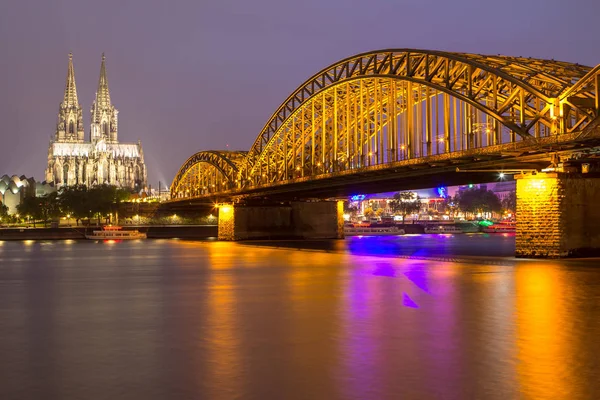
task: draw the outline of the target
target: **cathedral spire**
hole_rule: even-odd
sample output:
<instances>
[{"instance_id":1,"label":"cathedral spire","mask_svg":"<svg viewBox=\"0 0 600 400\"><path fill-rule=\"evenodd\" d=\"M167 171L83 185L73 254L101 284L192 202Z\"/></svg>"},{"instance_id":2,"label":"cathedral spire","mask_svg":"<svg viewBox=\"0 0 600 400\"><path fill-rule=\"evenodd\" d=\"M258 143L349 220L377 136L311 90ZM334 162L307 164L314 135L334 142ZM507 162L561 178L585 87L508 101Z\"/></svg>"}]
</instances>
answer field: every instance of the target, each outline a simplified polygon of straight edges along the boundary
<instances>
[{"instance_id":1,"label":"cathedral spire","mask_svg":"<svg viewBox=\"0 0 600 400\"><path fill-rule=\"evenodd\" d=\"M69 59L67 76L63 100L60 104L58 118L59 120L56 128L55 141L80 142L84 141L84 133L82 115L82 111L78 101L75 78L72 53L69 53Z\"/></svg>"},{"instance_id":2,"label":"cathedral spire","mask_svg":"<svg viewBox=\"0 0 600 400\"><path fill-rule=\"evenodd\" d=\"M91 121L90 134L91 140L98 139L103 139L114 143L118 143L117 122L117 116L118 112L111 102L105 64L105 56L103 52L96 96L91 109Z\"/></svg>"},{"instance_id":3,"label":"cathedral spire","mask_svg":"<svg viewBox=\"0 0 600 400\"><path fill-rule=\"evenodd\" d=\"M75 75L74 70L72 53L69 53L69 57L68 70L65 89L63 102L66 107L77 107L79 106L75 80Z\"/></svg>"},{"instance_id":4,"label":"cathedral spire","mask_svg":"<svg viewBox=\"0 0 600 400\"><path fill-rule=\"evenodd\" d=\"M100 75L98 85L95 102L99 106L104 107L108 107L111 105L110 94L108 86L108 82L106 74L105 57L104 53L102 53L102 59L100 71Z\"/></svg>"}]
</instances>

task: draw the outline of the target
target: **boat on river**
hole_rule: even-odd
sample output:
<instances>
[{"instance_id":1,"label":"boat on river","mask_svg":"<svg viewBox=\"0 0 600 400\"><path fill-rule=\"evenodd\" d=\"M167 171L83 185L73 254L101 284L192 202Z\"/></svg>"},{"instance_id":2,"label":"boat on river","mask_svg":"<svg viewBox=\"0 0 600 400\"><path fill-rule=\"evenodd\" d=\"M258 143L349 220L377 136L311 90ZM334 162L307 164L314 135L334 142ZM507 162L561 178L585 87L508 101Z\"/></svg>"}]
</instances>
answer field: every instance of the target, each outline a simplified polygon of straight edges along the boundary
<instances>
[{"instance_id":1,"label":"boat on river","mask_svg":"<svg viewBox=\"0 0 600 400\"><path fill-rule=\"evenodd\" d=\"M431 225L424 228L424 232L429 234L433 233L442 234L459 234L464 233L460 228L453 225Z\"/></svg>"},{"instance_id":2,"label":"boat on river","mask_svg":"<svg viewBox=\"0 0 600 400\"><path fill-rule=\"evenodd\" d=\"M404 229L399 228L395 226L381 227L374 227L372 226L368 227L364 227L357 226L353 227L345 227L344 232L345 236L372 236L395 235L401 235L405 234Z\"/></svg>"},{"instance_id":3,"label":"boat on river","mask_svg":"<svg viewBox=\"0 0 600 400\"><path fill-rule=\"evenodd\" d=\"M103 226L101 230L94 230L92 234L85 234L86 239L95 240L127 240L144 239L147 237L146 233L139 232L138 230L123 230L121 226L116 226L111 225L107 226Z\"/></svg>"},{"instance_id":4,"label":"boat on river","mask_svg":"<svg viewBox=\"0 0 600 400\"><path fill-rule=\"evenodd\" d=\"M514 223L500 223L498 224L494 224L483 228L483 232L488 233L511 233L516 232L516 224Z\"/></svg>"}]
</instances>

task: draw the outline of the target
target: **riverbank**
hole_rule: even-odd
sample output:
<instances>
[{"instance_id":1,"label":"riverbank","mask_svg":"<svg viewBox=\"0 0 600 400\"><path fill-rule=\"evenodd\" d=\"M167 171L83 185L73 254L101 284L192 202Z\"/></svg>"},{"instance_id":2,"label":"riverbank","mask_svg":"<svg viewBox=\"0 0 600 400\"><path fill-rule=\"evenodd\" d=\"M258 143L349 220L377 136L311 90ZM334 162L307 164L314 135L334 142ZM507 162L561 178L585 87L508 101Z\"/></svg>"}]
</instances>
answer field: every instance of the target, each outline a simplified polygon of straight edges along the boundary
<instances>
[{"instance_id":1,"label":"riverbank","mask_svg":"<svg viewBox=\"0 0 600 400\"><path fill-rule=\"evenodd\" d=\"M90 234L99 227L62 227L60 228L4 228L0 229L0 240L52 240L85 239L85 233ZM218 233L218 227L215 225L172 225L168 226L127 226L122 228L125 230L137 229L141 232L145 232L148 238L170 238L193 239L206 239L212 237L216 237Z\"/></svg>"}]
</instances>

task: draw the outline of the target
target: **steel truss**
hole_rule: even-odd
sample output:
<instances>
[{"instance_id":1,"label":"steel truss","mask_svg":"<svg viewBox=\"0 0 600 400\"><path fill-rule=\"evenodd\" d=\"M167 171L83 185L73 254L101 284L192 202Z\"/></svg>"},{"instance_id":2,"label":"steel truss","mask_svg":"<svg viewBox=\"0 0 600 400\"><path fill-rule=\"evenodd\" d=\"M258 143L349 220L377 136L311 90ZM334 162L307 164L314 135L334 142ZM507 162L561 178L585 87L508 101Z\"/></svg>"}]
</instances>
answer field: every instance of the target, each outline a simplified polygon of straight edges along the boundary
<instances>
[{"instance_id":1,"label":"steel truss","mask_svg":"<svg viewBox=\"0 0 600 400\"><path fill-rule=\"evenodd\" d=\"M247 152L239 151L200 151L191 156L182 166L179 170L171 186L171 191L172 197L182 198L195 197L217 192L233 189L237 186L237 177L239 173L238 166L246 156Z\"/></svg>"},{"instance_id":2,"label":"steel truss","mask_svg":"<svg viewBox=\"0 0 600 400\"><path fill-rule=\"evenodd\" d=\"M583 132L598 116L599 105L600 69L563 62L524 58L402 49L370 52L345 59L324 69L306 81L288 97L268 121L248 153L235 162L236 169L218 168L215 163L189 159L176 177L173 194L187 198L186 191L203 194L212 192L210 184L218 193L219 187L241 191L300 178L317 177L352 170L360 170L405 160L449 153L468 151L499 145L549 137L572 132ZM191 170L190 162L202 162L207 170L198 169L187 182L183 191L181 184L182 171Z\"/></svg>"}]
</instances>

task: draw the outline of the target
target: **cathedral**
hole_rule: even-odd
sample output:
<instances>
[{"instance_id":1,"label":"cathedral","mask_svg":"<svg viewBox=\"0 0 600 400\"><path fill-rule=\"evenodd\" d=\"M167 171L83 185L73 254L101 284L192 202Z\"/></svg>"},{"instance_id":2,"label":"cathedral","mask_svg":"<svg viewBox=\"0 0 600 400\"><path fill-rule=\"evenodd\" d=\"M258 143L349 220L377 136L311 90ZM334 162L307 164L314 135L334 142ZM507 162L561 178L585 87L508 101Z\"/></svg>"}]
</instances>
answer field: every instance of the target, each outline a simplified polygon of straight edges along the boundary
<instances>
[{"instance_id":1,"label":"cathedral","mask_svg":"<svg viewBox=\"0 0 600 400\"><path fill-rule=\"evenodd\" d=\"M118 143L118 111L111 102L106 71L104 53L102 58L99 81L95 99L91 109L89 140L85 141L82 112L78 99L72 56L70 53L67 77L63 100L60 104L56 130L48 151L48 166L46 170L46 182L52 182L58 187L77 185L91 186L105 184L132 189L138 191L146 187L146 171L141 143Z\"/></svg>"}]
</instances>

